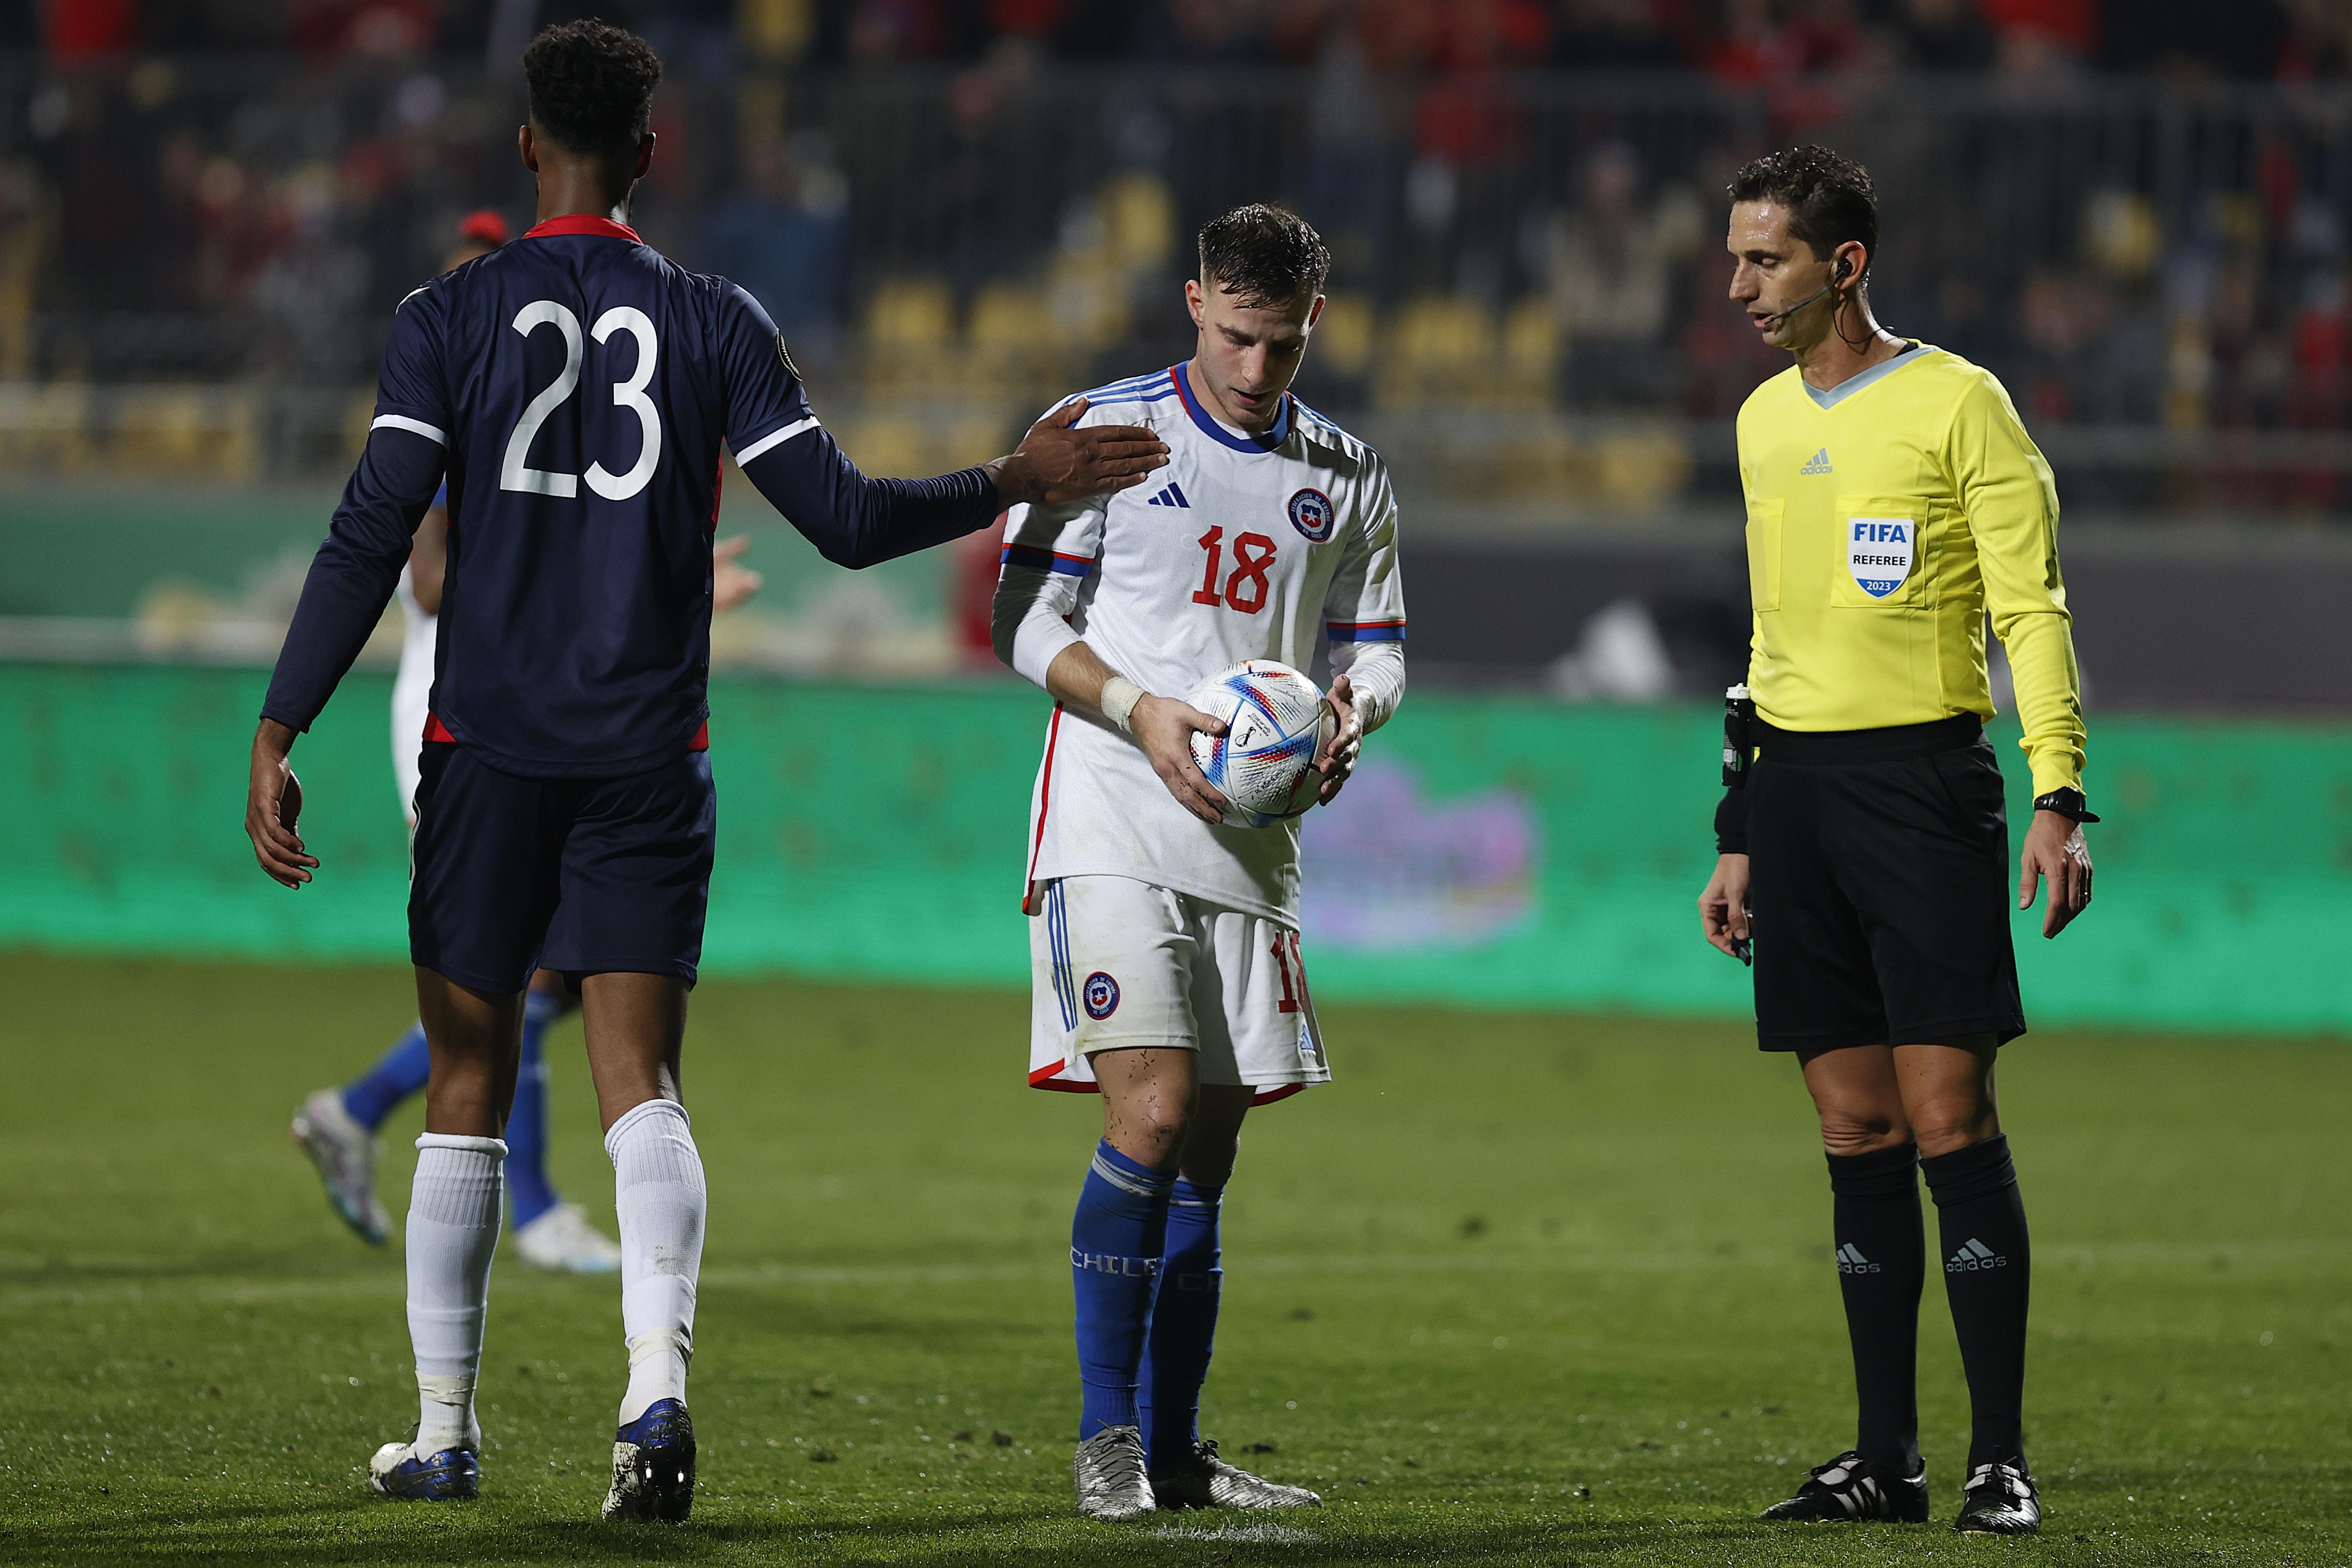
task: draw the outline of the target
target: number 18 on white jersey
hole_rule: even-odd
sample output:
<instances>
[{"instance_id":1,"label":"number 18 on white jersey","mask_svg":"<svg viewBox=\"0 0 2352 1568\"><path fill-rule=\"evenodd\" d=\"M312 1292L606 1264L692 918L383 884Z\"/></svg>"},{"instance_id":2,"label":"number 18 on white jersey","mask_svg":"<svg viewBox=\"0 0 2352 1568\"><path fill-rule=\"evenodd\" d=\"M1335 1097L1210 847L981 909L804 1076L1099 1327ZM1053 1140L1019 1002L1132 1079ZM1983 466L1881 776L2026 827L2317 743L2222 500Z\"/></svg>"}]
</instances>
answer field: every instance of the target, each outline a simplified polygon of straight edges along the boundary
<instances>
[{"instance_id":1,"label":"number 18 on white jersey","mask_svg":"<svg viewBox=\"0 0 2352 1568\"><path fill-rule=\"evenodd\" d=\"M1170 446L1171 462L1140 486L1078 504L1014 508L1009 515L996 620L1057 618L1107 662L1150 692L1180 698L1203 678L1244 658L1272 658L1305 670L1327 644L1335 673L1377 658L1392 667L1398 689L1406 620L1397 560L1397 504L1381 460L1370 447L1287 395L1275 426L1261 437L1238 431L1200 406L1181 366L1094 391L1080 425L1135 425L1150 428ZM1173 801L1138 746L1103 721L1055 710L1034 799L1029 875L1033 882L1079 875L1124 875L1296 925L1297 915L1297 824L1255 829L1203 824Z\"/></svg>"}]
</instances>

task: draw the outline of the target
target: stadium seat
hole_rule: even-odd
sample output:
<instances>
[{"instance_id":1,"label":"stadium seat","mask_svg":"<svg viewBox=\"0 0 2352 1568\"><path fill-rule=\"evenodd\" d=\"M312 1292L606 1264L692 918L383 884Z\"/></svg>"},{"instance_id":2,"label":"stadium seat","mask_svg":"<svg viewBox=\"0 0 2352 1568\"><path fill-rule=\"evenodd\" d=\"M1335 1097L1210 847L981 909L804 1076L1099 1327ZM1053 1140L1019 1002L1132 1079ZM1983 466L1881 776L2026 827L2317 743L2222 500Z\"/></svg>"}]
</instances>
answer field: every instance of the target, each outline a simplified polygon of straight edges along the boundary
<instances>
[{"instance_id":1,"label":"stadium seat","mask_svg":"<svg viewBox=\"0 0 2352 1568\"><path fill-rule=\"evenodd\" d=\"M1104 279L1074 267L1048 288L1004 279L984 285L973 297L967 323L968 373L973 386L1038 404L1071 388L1076 349L1103 309Z\"/></svg>"},{"instance_id":2,"label":"stadium seat","mask_svg":"<svg viewBox=\"0 0 2352 1568\"><path fill-rule=\"evenodd\" d=\"M1167 263L1175 249L1177 232L1176 205L1171 192L1160 175L1132 170L1108 182L1097 196L1097 206L1104 222L1108 247L1122 268L1134 271L1154 268Z\"/></svg>"},{"instance_id":3,"label":"stadium seat","mask_svg":"<svg viewBox=\"0 0 2352 1568\"><path fill-rule=\"evenodd\" d=\"M877 289L867 307L863 328L865 378L868 393L879 396L940 389L953 381L954 301L946 282L933 278L902 278L887 280Z\"/></svg>"},{"instance_id":4,"label":"stadium seat","mask_svg":"<svg viewBox=\"0 0 2352 1568\"><path fill-rule=\"evenodd\" d=\"M1373 359L1375 314L1369 299L1359 293L1340 291L1329 295L1313 339L1313 349L1324 370L1349 378L1361 377L1370 372Z\"/></svg>"},{"instance_id":5,"label":"stadium seat","mask_svg":"<svg viewBox=\"0 0 2352 1568\"><path fill-rule=\"evenodd\" d=\"M1495 320L1478 301L1461 296L1423 295L1408 301L1390 319L1375 392L1381 407L1490 406L1497 401L1497 332Z\"/></svg>"}]
</instances>

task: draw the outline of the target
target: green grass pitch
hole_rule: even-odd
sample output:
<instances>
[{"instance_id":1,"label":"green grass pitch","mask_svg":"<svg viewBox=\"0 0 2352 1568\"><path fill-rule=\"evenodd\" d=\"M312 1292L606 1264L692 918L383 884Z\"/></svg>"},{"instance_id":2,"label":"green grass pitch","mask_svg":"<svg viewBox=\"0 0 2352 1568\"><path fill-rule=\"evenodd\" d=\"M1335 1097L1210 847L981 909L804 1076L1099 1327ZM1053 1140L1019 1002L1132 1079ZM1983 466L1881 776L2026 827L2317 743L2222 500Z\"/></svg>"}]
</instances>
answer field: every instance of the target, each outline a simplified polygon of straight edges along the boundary
<instances>
[{"instance_id":1,"label":"green grass pitch","mask_svg":"<svg viewBox=\"0 0 2352 1568\"><path fill-rule=\"evenodd\" d=\"M300 1094L357 1068L410 1016L405 973L71 961L0 957L0 1559L11 1562L1222 1563L2343 1563L2352 1560L2352 1054L2342 1043L2040 1034L2012 1048L2002 1079L2038 1246L2028 1437L2051 1516L2039 1541L1959 1540L1948 1531L1965 1446L1965 1397L1938 1287L1923 1307L1923 1401L1936 1525L1765 1529L1748 1521L1852 1431L1822 1170L1794 1072L1729 1026L1327 1007L1339 1082L1254 1117L1227 1210L1227 1304L1205 1423L1246 1464L1322 1490L1327 1508L1277 1520L1179 1514L1121 1529L1076 1520L1066 1487L1076 1400L1064 1247L1096 1102L1023 1089L1025 1002L1013 995L712 982L697 994L687 1086L713 1189L694 1380L703 1487L690 1527L613 1529L596 1522L623 1363L614 1284L498 1266L483 1384L486 1496L470 1506L389 1505L364 1492L366 1456L414 1419L397 1248L371 1252L341 1230L282 1129ZM551 1035L558 1179L609 1225L610 1184L572 1024ZM415 1110L388 1130L387 1202L403 1210Z\"/></svg>"}]
</instances>

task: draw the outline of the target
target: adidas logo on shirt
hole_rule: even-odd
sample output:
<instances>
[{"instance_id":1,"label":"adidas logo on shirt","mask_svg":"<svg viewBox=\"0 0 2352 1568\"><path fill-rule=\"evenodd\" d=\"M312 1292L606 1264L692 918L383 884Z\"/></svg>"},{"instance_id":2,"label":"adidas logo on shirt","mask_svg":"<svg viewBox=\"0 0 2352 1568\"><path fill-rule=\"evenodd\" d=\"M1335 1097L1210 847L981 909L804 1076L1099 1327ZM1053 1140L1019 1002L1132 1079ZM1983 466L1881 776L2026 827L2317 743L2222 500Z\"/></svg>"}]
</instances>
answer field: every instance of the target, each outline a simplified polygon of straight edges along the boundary
<instances>
[{"instance_id":1,"label":"adidas logo on shirt","mask_svg":"<svg viewBox=\"0 0 2352 1568\"><path fill-rule=\"evenodd\" d=\"M1824 447L1800 468L1801 475L1808 476L1825 475L1834 472L1827 450Z\"/></svg>"},{"instance_id":2,"label":"adidas logo on shirt","mask_svg":"<svg viewBox=\"0 0 2352 1568\"><path fill-rule=\"evenodd\" d=\"M1971 1238L1956 1251L1946 1266L1948 1274L2005 1268L2009 1260L2003 1256L1996 1253L1979 1239Z\"/></svg>"},{"instance_id":3,"label":"adidas logo on shirt","mask_svg":"<svg viewBox=\"0 0 2352 1568\"><path fill-rule=\"evenodd\" d=\"M1147 505L1189 509L1189 502L1177 484L1171 482L1148 500Z\"/></svg>"},{"instance_id":4,"label":"adidas logo on shirt","mask_svg":"<svg viewBox=\"0 0 2352 1568\"><path fill-rule=\"evenodd\" d=\"M1839 1271L1843 1274L1855 1275L1880 1272L1882 1267L1868 1260L1853 1243L1845 1243L1837 1249L1836 1257Z\"/></svg>"}]
</instances>

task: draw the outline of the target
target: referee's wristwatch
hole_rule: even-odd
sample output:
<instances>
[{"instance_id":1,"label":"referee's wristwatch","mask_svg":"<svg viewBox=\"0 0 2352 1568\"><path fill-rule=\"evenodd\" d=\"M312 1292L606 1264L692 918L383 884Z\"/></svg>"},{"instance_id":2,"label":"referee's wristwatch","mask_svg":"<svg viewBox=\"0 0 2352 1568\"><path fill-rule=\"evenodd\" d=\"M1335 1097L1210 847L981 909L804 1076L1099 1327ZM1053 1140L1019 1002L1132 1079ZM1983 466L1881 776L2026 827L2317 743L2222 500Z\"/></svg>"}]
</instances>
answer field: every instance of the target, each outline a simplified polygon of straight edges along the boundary
<instances>
[{"instance_id":1,"label":"referee's wristwatch","mask_svg":"<svg viewBox=\"0 0 2352 1568\"><path fill-rule=\"evenodd\" d=\"M2062 787L2036 797L2032 804L2036 811L2048 811L2068 818L2079 824L2100 822L2100 818L2088 810L2085 797L2080 790L2073 787Z\"/></svg>"}]
</instances>

